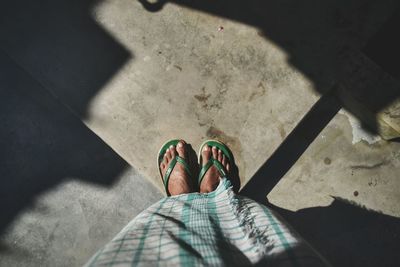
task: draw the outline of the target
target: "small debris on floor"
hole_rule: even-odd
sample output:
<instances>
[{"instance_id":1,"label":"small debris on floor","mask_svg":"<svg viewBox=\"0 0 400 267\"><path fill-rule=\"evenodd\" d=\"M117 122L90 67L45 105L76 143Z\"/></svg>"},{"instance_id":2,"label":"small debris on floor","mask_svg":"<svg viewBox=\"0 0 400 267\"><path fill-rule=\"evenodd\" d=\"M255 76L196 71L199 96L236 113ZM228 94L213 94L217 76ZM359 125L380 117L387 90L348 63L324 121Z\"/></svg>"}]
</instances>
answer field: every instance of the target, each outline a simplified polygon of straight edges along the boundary
<instances>
[{"instance_id":1,"label":"small debris on floor","mask_svg":"<svg viewBox=\"0 0 400 267\"><path fill-rule=\"evenodd\" d=\"M331 159L327 157L324 159L324 163L327 165L330 165L331 163Z\"/></svg>"},{"instance_id":2,"label":"small debris on floor","mask_svg":"<svg viewBox=\"0 0 400 267\"><path fill-rule=\"evenodd\" d=\"M359 192L358 191L354 191L354 193L353 193L356 198L359 194Z\"/></svg>"},{"instance_id":3,"label":"small debris on floor","mask_svg":"<svg viewBox=\"0 0 400 267\"><path fill-rule=\"evenodd\" d=\"M222 27L221 25L218 29L219 32L223 31L224 29L223 25Z\"/></svg>"},{"instance_id":4,"label":"small debris on floor","mask_svg":"<svg viewBox=\"0 0 400 267\"><path fill-rule=\"evenodd\" d=\"M181 68L183 67L177 66L179 65L174 65L174 67L180 71L184 70Z\"/></svg>"}]
</instances>

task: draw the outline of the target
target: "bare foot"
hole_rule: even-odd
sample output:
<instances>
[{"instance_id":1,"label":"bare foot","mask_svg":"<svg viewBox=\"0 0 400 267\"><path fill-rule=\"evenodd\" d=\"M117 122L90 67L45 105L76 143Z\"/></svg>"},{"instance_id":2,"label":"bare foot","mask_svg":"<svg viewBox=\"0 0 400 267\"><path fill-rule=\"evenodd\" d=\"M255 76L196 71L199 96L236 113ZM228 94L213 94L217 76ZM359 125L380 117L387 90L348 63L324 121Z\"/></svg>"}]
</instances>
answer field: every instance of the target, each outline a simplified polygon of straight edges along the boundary
<instances>
[{"instance_id":1,"label":"bare foot","mask_svg":"<svg viewBox=\"0 0 400 267\"><path fill-rule=\"evenodd\" d=\"M178 195L193 192L193 187L191 179L186 171L184 167L181 163L177 162L174 168L171 173L168 183L168 190L171 195ZM177 155L187 160L187 145L183 140L178 143L176 147L171 145L169 149L167 149L165 154L163 160L160 165L162 175L164 176L172 159Z\"/></svg>"},{"instance_id":2,"label":"bare foot","mask_svg":"<svg viewBox=\"0 0 400 267\"><path fill-rule=\"evenodd\" d=\"M200 193L208 193L214 191L217 187L219 183L220 178L220 174L217 169L213 164L205 174L203 179L200 185ZM202 151L202 162L203 166L208 162L211 157L219 161L225 168L229 174L230 168L229 161L227 157L223 154L221 150L220 150L215 147L210 148L208 145L205 145Z\"/></svg>"}]
</instances>

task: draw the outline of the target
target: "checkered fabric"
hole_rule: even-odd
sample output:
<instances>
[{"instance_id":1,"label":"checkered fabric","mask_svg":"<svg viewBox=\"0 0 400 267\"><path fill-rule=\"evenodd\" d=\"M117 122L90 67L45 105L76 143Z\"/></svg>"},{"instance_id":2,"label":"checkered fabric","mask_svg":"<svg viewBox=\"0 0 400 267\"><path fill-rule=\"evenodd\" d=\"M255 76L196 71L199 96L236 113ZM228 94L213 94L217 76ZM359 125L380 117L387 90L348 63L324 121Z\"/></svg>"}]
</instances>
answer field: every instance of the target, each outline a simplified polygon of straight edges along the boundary
<instances>
[{"instance_id":1,"label":"checkered fabric","mask_svg":"<svg viewBox=\"0 0 400 267\"><path fill-rule=\"evenodd\" d=\"M228 179L223 178L215 191L207 194L193 193L164 198L144 211L132 221L108 244L90 259L86 266L247 266L251 265L264 266L325 266L325 261L291 230L275 215L268 208L249 199L235 194Z\"/></svg>"}]
</instances>

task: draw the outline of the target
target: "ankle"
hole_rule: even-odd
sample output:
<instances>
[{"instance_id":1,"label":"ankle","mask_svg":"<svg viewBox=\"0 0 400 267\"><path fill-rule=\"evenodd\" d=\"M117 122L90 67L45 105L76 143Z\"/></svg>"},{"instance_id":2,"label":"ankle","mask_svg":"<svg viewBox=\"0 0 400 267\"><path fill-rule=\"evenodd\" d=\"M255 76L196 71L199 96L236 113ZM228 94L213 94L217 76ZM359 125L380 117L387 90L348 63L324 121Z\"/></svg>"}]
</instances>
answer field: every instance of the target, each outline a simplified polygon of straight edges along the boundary
<instances>
[{"instance_id":1,"label":"ankle","mask_svg":"<svg viewBox=\"0 0 400 267\"><path fill-rule=\"evenodd\" d=\"M177 195L189 193L193 192L192 188L191 187L185 179L178 179L180 180L170 181L169 183L168 190L171 195Z\"/></svg>"},{"instance_id":2,"label":"ankle","mask_svg":"<svg viewBox=\"0 0 400 267\"><path fill-rule=\"evenodd\" d=\"M200 186L200 193L209 193L215 191L218 186L220 181L219 176L218 179L213 179L211 182L209 178L207 181L203 181Z\"/></svg>"}]
</instances>

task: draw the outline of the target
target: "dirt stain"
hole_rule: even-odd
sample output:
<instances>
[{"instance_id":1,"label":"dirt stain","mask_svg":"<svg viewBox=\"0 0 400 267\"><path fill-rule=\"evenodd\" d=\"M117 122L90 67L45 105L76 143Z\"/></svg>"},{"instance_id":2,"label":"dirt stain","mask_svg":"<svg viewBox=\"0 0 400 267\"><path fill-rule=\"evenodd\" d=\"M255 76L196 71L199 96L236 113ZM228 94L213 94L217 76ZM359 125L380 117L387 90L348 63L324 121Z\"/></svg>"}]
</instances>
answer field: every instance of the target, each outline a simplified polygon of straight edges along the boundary
<instances>
[{"instance_id":1,"label":"dirt stain","mask_svg":"<svg viewBox=\"0 0 400 267\"><path fill-rule=\"evenodd\" d=\"M349 167L353 170L358 170L365 169L367 170L376 169L383 166L387 165L391 162L387 161L383 161L381 162L376 164L370 165L354 165Z\"/></svg>"},{"instance_id":2,"label":"dirt stain","mask_svg":"<svg viewBox=\"0 0 400 267\"><path fill-rule=\"evenodd\" d=\"M205 87L204 87L200 90L202 90L202 93L198 95L194 95L194 97L195 99L203 104L203 107L207 107L208 106L207 101L211 95L212 94L206 94L205 89Z\"/></svg>"},{"instance_id":3,"label":"dirt stain","mask_svg":"<svg viewBox=\"0 0 400 267\"><path fill-rule=\"evenodd\" d=\"M378 185L378 180L376 179L371 179L370 183L369 181L368 184L370 187L374 187Z\"/></svg>"},{"instance_id":4,"label":"dirt stain","mask_svg":"<svg viewBox=\"0 0 400 267\"><path fill-rule=\"evenodd\" d=\"M265 95L266 91L266 89L262 82L259 82L259 83L256 90L253 91L248 100L249 101L253 101L256 97L260 97L264 95Z\"/></svg>"},{"instance_id":5,"label":"dirt stain","mask_svg":"<svg viewBox=\"0 0 400 267\"><path fill-rule=\"evenodd\" d=\"M258 32L257 30L257 35L261 37L266 37L265 33L261 30L259 30Z\"/></svg>"},{"instance_id":6,"label":"dirt stain","mask_svg":"<svg viewBox=\"0 0 400 267\"><path fill-rule=\"evenodd\" d=\"M178 65L174 65L174 67L180 71L184 70L181 68L183 67L181 67Z\"/></svg>"},{"instance_id":7,"label":"dirt stain","mask_svg":"<svg viewBox=\"0 0 400 267\"><path fill-rule=\"evenodd\" d=\"M283 141L284 138L285 140L286 134L286 132L282 124L278 124L278 130L280 135Z\"/></svg>"},{"instance_id":8,"label":"dirt stain","mask_svg":"<svg viewBox=\"0 0 400 267\"><path fill-rule=\"evenodd\" d=\"M238 138L237 137L233 137L226 134L221 130L213 126L210 126L207 131L206 134L207 137L210 138L219 140L225 143L230 147L233 152L234 149L235 153L241 153L242 151L242 147L240 142Z\"/></svg>"},{"instance_id":9,"label":"dirt stain","mask_svg":"<svg viewBox=\"0 0 400 267\"><path fill-rule=\"evenodd\" d=\"M332 161L331 160L329 157L327 157L324 159L324 163L327 165L330 165Z\"/></svg>"},{"instance_id":10,"label":"dirt stain","mask_svg":"<svg viewBox=\"0 0 400 267\"><path fill-rule=\"evenodd\" d=\"M206 115L207 114L201 113L199 113L195 111L196 112L194 112L198 122L198 124L201 128L202 127L206 125L212 125L214 124L214 120Z\"/></svg>"}]
</instances>

